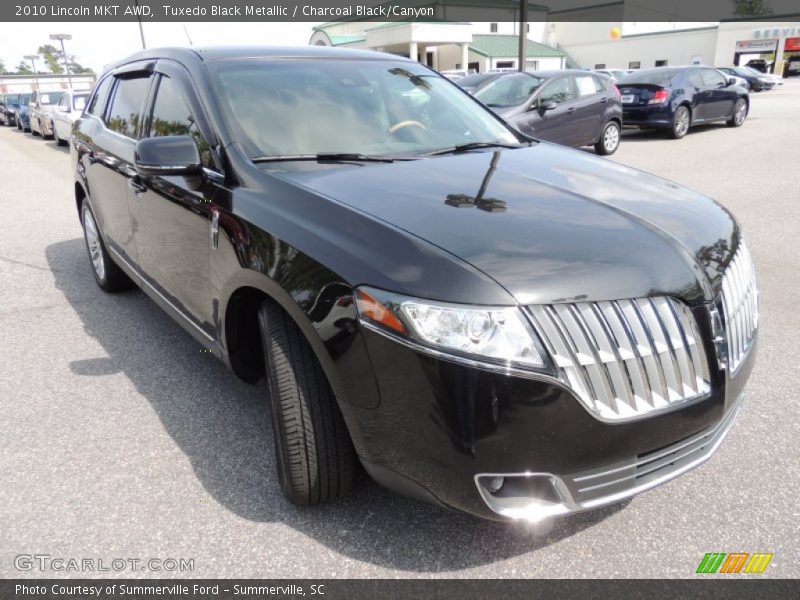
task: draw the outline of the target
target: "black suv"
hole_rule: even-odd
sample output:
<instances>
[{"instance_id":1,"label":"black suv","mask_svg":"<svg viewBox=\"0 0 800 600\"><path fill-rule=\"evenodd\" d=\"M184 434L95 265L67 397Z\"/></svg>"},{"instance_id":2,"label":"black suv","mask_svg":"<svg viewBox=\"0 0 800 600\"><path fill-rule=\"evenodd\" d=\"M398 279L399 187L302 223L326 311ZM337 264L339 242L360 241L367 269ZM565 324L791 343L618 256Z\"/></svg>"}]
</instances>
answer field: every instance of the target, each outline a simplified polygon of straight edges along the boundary
<instances>
[{"instance_id":1,"label":"black suv","mask_svg":"<svg viewBox=\"0 0 800 600\"><path fill-rule=\"evenodd\" d=\"M293 502L308 506L345 495L363 466L372 477L393 489L483 517L537 520L616 502L676 477L709 458L732 426L755 356L758 314L754 267L735 218L713 200L647 174L575 150L526 138L452 83L421 64L389 54L311 47L147 50L113 65L102 75L71 137L75 198L96 283L109 293L137 285L246 382L267 378L281 490Z\"/></svg>"}]
</instances>

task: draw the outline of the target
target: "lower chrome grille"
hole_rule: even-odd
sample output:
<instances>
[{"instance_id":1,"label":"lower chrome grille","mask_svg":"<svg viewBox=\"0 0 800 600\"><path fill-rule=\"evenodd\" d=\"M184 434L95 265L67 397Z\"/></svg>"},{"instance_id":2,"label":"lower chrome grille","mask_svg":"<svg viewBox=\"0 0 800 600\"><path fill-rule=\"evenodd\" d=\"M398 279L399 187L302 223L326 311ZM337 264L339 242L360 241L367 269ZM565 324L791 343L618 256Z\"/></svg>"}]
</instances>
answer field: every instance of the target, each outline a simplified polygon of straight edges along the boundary
<instances>
[{"instance_id":1,"label":"lower chrome grille","mask_svg":"<svg viewBox=\"0 0 800 600\"><path fill-rule=\"evenodd\" d=\"M630 495L632 490L652 487L692 467L710 456L730 429L740 407L737 402L719 424L712 428L658 450L641 455L627 462L608 465L600 469L563 476L562 479L575 503L586 507L607 502L609 497L620 495Z\"/></svg>"},{"instance_id":2,"label":"lower chrome grille","mask_svg":"<svg viewBox=\"0 0 800 600\"><path fill-rule=\"evenodd\" d=\"M528 311L554 360L560 376L571 388L586 407L599 418L609 421L623 421L644 417L655 411L661 411L706 395L710 389L708 363L694 318L690 310L680 301L665 296L608 302L595 302L529 306Z\"/></svg>"},{"instance_id":3,"label":"lower chrome grille","mask_svg":"<svg viewBox=\"0 0 800 600\"><path fill-rule=\"evenodd\" d=\"M743 240L733 259L726 269L722 282L722 302L726 333L728 366L731 373L735 373L748 353L758 327L758 307L757 300L758 294L754 266L748 249Z\"/></svg>"}]
</instances>

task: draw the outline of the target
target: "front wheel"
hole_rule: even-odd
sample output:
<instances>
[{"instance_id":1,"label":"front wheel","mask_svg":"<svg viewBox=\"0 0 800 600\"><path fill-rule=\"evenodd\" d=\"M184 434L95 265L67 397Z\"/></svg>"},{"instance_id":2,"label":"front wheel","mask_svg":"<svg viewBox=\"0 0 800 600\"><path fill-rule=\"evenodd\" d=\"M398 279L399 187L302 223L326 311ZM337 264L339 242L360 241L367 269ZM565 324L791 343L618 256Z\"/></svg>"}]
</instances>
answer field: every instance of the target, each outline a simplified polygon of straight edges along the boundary
<instances>
[{"instance_id":1,"label":"front wheel","mask_svg":"<svg viewBox=\"0 0 800 600\"><path fill-rule=\"evenodd\" d=\"M607 123L599 140L595 143L594 147L597 154L602 155L610 155L614 153L619 146L620 140L620 127L615 121L611 121Z\"/></svg>"},{"instance_id":2,"label":"front wheel","mask_svg":"<svg viewBox=\"0 0 800 600\"><path fill-rule=\"evenodd\" d=\"M725 123L730 127L738 127L743 124L747 114L747 105L744 99L740 98L735 104L731 118Z\"/></svg>"},{"instance_id":3,"label":"front wheel","mask_svg":"<svg viewBox=\"0 0 800 600\"><path fill-rule=\"evenodd\" d=\"M132 283L125 273L112 261L107 251L98 226L88 203L84 202L81 208L81 219L83 226L85 243L92 265L94 276L99 287L109 294L130 288Z\"/></svg>"},{"instance_id":4,"label":"front wheel","mask_svg":"<svg viewBox=\"0 0 800 600\"><path fill-rule=\"evenodd\" d=\"M54 141L56 142L56 145L61 146L66 145L67 141L62 139L58 136L58 133L56 127L54 123L51 123L51 129L52 127Z\"/></svg>"},{"instance_id":5,"label":"front wheel","mask_svg":"<svg viewBox=\"0 0 800 600\"><path fill-rule=\"evenodd\" d=\"M270 301L265 301L259 310L258 317L265 361L267 385L271 407L279 482L284 495L294 504L308 506L334 500L344 496L350 491L357 471L357 458L335 396L315 355L297 325L279 306Z\"/></svg>"},{"instance_id":6,"label":"front wheel","mask_svg":"<svg viewBox=\"0 0 800 600\"><path fill-rule=\"evenodd\" d=\"M690 126L691 116L689 109L685 106L679 106L675 112L669 132L672 139L679 139L685 136L688 131Z\"/></svg>"}]
</instances>

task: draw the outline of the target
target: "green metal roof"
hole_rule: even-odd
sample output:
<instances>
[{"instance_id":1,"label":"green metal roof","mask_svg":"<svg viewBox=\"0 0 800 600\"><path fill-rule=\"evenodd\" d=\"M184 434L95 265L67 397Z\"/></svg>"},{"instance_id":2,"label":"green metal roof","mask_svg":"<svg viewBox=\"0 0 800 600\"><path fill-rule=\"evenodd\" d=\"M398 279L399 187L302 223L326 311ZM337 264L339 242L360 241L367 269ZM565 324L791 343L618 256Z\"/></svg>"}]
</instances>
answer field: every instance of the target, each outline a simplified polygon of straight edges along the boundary
<instances>
[{"instance_id":1,"label":"green metal roof","mask_svg":"<svg viewBox=\"0 0 800 600\"><path fill-rule=\"evenodd\" d=\"M488 35L473 35L473 40L469 46L472 51L476 53L490 58L507 57L514 57L518 56L519 50L519 38L515 35L490 34ZM566 52L531 40L527 40L526 56L530 58L541 57L561 57L566 56Z\"/></svg>"},{"instance_id":2,"label":"green metal roof","mask_svg":"<svg viewBox=\"0 0 800 600\"><path fill-rule=\"evenodd\" d=\"M335 46L360 42L364 41L367 38L363 35L328 35L332 45Z\"/></svg>"}]
</instances>

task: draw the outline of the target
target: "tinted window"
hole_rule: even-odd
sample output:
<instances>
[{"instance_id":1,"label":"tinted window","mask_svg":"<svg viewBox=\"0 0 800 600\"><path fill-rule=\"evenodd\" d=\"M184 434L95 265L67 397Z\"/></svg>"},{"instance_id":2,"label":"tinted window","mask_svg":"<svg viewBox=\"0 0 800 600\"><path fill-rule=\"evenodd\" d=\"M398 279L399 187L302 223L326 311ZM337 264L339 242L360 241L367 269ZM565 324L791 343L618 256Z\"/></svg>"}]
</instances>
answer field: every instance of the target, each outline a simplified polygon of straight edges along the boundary
<instances>
[{"instance_id":1,"label":"tinted window","mask_svg":"<svg viewBox=\"0 0 800 600\"><path fill-rule=\"evenodd\" d=\"M671 73L670 69L662 68L658 69L649 69L637 71L626 76L620 82L624 84L647 84L665 86L671 85Z\"/></svg>"},{"instance_id":2,"label":"tinted window","mask_svg":"<svg viewBox=\"0 0 800 600\"><path fill-rule=\"evenodd\" d=\"M113 80L113 77L107 77L98 85L86 113L99 117L102 117L110 89L110 85Z\"/></svg>"},{"instance_id":3,"label":"tinted window","mask_svg":"<svg viewBox=\"0 0 800 600\"><path fill-rule=\"evenodd\" d=\"M150 81L149 77L119 79L117 83L106 121L108 128L130 138L136 139L139 124L142 118L143 105L149 89Z\"/></svg>"},{"instance_id":4,"label":"tinted window","mask_svg":"<svg viewBox=\"0 0 800 600\"><path fill-rule=\"evenodd\" d=\"M209 145L201 134L188 106L178 83L167 76L162 76L159 83L150 124L150 137L178 135L191 135L197 143L204 166L214 168Z\"/></svg>"},{"instance_id":5,"label":"tinted window","mask_svg":"<svg viewBox=\"0 0 800 600\"><path fill-rule=\"evenodd\" d=\"M474 96L489 107L506 107L517 106L525 102L542 83L541 79L522 73L502 76L475 91Z\"/></svg>"},{"instance_id":6,"label":"tinted window","mask_svg":"<svg viewBox=\"0 0 800 600\"><path fill-rule=\"evenodd\" d=\"M692 85L699 87L703 87L706 85L701 73L697 70L692 69L689 74L689 79Z\"/></svg>"},{"instance_id":7,"label":"tinted window","mask_svg":"<svg viewBox=\"0 0 800 600\"><path fill-rule=\"evenodd\" d=\"M717 87L726 85L726 81L724 77L718 72L712 69L701 69L701 75L706 86L710 86Z\"/></svg>"},{"instance_id":8,"label":"tinted window","mask_svg":"<svg viewBox=\"0 0 800 600\"><path fill-rule=\"evenodd\" d=\"M539 96L539 103L548 102L562 103L569 100L574 99L575 95L572 88L571 82L569 77L560 77L546 84Z\"/></svg>"}]
</instances>

